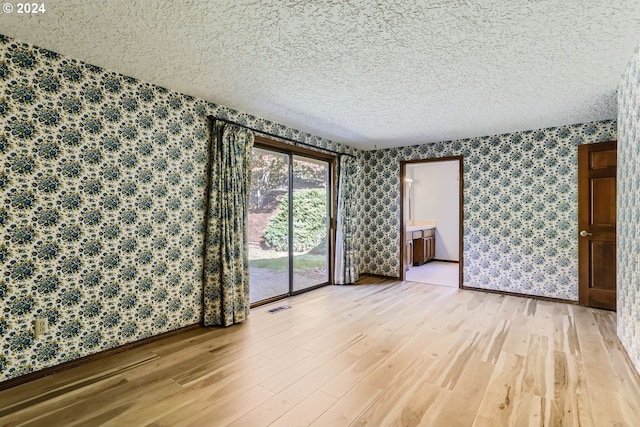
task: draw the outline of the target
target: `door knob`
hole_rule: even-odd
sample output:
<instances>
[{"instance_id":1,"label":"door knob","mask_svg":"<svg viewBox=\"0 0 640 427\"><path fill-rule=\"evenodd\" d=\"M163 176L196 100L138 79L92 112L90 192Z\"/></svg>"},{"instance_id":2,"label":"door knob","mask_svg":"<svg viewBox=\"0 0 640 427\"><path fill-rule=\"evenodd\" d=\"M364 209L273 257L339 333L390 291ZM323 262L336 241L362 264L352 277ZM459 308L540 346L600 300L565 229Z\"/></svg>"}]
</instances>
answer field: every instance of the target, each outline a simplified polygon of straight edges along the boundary
<instances>
[{"instance_id":1,"label":"door knob","mask_svg":"<svg viewBox=\"0 0 640 427\"><path fill-rule=\"evenodd\" d=\"M579 233L581 237L585 237L592 236L593 234L584 230L581 230L583 231L579 231L581 232Z\"/></svg>"}]
</instances>

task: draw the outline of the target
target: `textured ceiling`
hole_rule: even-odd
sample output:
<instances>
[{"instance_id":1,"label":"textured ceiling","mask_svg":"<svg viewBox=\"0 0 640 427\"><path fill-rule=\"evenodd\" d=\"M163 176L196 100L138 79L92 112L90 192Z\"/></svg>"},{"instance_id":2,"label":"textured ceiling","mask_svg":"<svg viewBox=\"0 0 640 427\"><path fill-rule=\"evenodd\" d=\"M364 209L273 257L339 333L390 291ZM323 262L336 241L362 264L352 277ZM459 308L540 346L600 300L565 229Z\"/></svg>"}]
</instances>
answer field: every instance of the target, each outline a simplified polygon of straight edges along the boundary
<instances>
[{"instance_id":1,"label":"textured ceiling","mask_svg":"<svg viewBox=\"0 0 640 427\"><path fill-rule=\"evenodd\" d=\"M640 41L640 0L410 0L232 0L192 1L160 0L45 0L46 13L32 16L0 13L0 33L134 77L359 148L389 147L616 118L616 88L625 66Z\"/></svg>"}]
</instances>

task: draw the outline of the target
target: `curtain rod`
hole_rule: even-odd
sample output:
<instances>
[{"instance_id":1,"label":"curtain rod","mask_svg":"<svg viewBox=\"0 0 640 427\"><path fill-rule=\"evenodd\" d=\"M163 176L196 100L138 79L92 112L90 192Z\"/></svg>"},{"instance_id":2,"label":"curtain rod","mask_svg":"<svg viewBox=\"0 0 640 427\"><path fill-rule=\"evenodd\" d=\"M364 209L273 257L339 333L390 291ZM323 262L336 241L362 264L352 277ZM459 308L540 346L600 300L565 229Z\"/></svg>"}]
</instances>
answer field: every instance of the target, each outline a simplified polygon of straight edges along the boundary
<instances>
[{"instance_id":1,"label":"curtain rod","mask_svg":"<svg viewBox=\"0 0 640 427\"><path fill-rule=\"evenodd\" d=\"M297 144L303 145L317 150L321 150L333 153L340 156L341 155L356 158L354 155L340 152L330 149L316 146L289 138L281 136L261 130L256 129L233 121L227 119L215 117L210 115L211 116L206 116L211 120L216 120L231 124L269 136L275 138L281 139Z\"/></svg>"}]
</instances>

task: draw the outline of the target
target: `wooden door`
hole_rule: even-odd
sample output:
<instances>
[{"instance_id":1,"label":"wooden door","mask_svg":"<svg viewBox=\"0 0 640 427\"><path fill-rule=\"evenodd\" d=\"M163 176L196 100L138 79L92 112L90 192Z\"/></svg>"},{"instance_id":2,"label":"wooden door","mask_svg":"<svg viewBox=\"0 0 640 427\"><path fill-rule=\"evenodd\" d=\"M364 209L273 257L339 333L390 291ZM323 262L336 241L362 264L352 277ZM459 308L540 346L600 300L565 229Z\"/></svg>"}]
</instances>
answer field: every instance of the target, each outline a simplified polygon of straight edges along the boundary
<instances>
[{"instance_id":1,"label":"wooden door","mask_svg":"<svg viewBox=\"0 0 640 427\"><path fill-rule=\"evenodd\" d=\"M616 161L617 154L616 141L582 145L578 147L578 199L579 209L578 214L579 236L579 304L588 306L612 310L616 309Z\"/></svg>"}]
</instances>

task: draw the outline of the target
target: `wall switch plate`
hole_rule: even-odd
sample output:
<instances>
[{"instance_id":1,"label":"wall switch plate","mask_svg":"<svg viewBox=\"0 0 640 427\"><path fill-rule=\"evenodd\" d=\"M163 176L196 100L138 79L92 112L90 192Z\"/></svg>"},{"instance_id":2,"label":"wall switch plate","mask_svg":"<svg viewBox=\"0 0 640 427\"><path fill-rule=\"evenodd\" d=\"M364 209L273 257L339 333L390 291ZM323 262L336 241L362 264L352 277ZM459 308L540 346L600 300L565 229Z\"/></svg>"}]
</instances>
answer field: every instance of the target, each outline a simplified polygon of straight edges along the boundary
<instances>
[{"instance_id":1,"label":"wall switch plate","mask_svg":"<svg viewBox=\"0 0 640 427\"><path fill-rule=\"evenodd\" d=\"M47 333L48 331L48 319L46 318L36 318L34 322L34 331L35 337L38 337L43 335Z\"/></svg>"}]
</instances>

